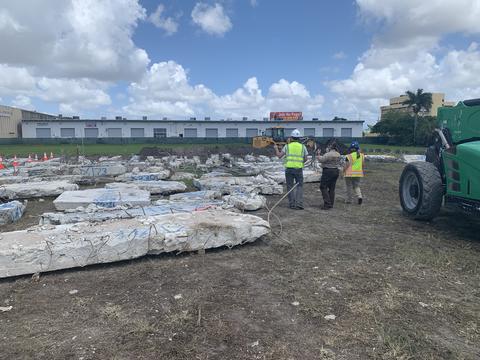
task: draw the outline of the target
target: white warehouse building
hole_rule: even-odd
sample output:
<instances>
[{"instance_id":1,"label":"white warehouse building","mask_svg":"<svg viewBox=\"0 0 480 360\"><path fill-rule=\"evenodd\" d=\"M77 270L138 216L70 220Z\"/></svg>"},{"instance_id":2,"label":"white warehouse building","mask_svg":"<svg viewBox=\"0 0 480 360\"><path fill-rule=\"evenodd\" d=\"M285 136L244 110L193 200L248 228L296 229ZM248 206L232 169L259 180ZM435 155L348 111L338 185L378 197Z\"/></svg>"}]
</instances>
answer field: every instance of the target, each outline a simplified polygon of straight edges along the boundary
<instances>
[{"instance_id":1,"label":"white warehouse building","mask_svg":"<svg viewBox=\"0 0 480 360\"><path fill-rule=\"evenodd\" d=\"M22 119L22 130L23 138L148 138L182 137L187 138L247 138L261 135L268 128L275 126L281 126L285 128L285 134L289 135L293 129L298 128L305 136L322 137L332 137L357 138L362 137L363 121L331 120L333 121L305 120L292 122L245 120L241 121L231 120L151 120L104 119L97 120L56 118L47 120L36 120Z\"/></svg>"}]
</instances>

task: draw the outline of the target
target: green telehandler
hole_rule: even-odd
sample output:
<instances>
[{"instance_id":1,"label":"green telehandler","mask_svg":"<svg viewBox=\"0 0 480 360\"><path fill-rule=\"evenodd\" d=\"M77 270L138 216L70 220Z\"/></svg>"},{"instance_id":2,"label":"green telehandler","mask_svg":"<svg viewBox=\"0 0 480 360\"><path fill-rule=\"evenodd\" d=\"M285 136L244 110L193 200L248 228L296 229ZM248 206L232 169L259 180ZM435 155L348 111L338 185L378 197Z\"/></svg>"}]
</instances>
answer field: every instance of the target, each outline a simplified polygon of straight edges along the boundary
<instances>
[{"instance_id":1,"label":"green telehandler","mask_svg":"<svg viewBox=\"0 0 480 360\"><path fill-rule=\"evenodd\" d=\"M480 99L462 100L454 107L441 107L438 111L438 124L439 128L435 130L432 143L426 150L426 162L413 162L406 165L400 178L399 187L400 201L404 214L412 218L420 220L431 220L439 213L442 203L446 206L475 215L480 216Z\"/></svg>"}]
</instances>

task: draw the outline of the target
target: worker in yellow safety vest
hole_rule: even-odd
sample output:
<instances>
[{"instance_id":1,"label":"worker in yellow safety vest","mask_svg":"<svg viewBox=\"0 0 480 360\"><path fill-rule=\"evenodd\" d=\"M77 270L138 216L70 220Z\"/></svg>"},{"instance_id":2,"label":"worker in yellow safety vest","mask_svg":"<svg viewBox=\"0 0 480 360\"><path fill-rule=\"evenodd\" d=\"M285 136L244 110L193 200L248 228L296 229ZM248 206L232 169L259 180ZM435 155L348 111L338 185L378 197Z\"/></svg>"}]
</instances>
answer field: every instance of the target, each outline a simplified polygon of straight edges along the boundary
<instances>
[{"instance_id":1,"label":"worker in yellow safety vest","mask_svg":"<svg viewBox=\"0 0 480 360\"><path fill-rule=\"evenodd\" d=\"M276 145L275 147L276 155L280 158L284 158L285 175L286 181L289 205L291 209L304 210L303 201L303 167L307 159L308 151L303 144L299 142L301 135L300 131L298 129L294 129L291 134L292 141L285 145L281 151Z\"/></svg>"},{"instance_id":2,"label":"worker in yellow safety vest","mask_svg":"<svg viewBox=\"0 0 480 360\"><path fill-rule=\"evenodd\" d=\"M363 201L363 199L360 187L360 181L364 176L364 154L361 153L359 145L357 141L353 141L350 146L345 160L346 160L344 168L344 175L346 186L347 198L346 203L352 203L352 192L354 192L357 199L358 204L361 205Z\"/></svg>"}]
</instances>

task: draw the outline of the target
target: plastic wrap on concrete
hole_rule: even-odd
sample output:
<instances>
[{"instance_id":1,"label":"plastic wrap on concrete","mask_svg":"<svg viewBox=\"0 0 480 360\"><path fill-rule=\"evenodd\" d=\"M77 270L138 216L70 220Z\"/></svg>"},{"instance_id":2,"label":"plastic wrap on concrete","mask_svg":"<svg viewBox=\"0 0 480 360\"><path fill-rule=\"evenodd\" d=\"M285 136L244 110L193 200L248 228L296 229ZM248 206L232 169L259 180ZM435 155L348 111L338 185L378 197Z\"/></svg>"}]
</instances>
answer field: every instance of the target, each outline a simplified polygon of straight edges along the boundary
<instances>
[{"instance_id":1,"label":"plastic wrap on concrete","mask_svg":"<svg viewBox=\"0 0 480 360\"><path fill-rule=\"evenodd\" d=\"M124 188L122 189L90 189L78 191L67 191L62 194L53 201L56 209L59 210L75 209L81 206L85 207L90 204L94 204L101 207L110 208L127 204L141 206L150 204L150 193L147 191L130 188Z\"/></svg>"},{"instance_id":2,"label":"plastic wrap on concrete","mask_svg":"<svg viewBox=\"0 0 480 360\"><path fill-rule=\"evenodd\" d=\"M210 199L195 200L174 201L162 200L157 201L155 205L150 205L130 208L125 206L120 206L113 208L105 208L94 205L90 205L86 208L80 207L71 212L59 213L45 213L40 216L40 225L52 224L56 225L76 223L85 221L92 222L101 222L114 219L125 219L137 217L153 216L183 212L190 212L204 210L208 208L219 208L225 204L221 201Z\"/></svg>"},{"instance_id":3,"label":"plastic wrap on concrete","mask_svg":"<svg viewBox=\"0 0 480 360\"><path fill-rule=\"evenodd\" d=\"M396 162L400 161L399 158L396 157L392 155L372 155L368 154L364 156L366 161L380 162Z\"/></svg>"},{"instance_id":4,"label":"plastic wrap on concrete","mask_svg":"<svg viewBox=\"0 0 480 360\"><path fill-rule=\"evenodd\" d=\"M126 173L126 166L119 164L111 164L105 163L107 164L93 165L76 167L72 170L72 174L85 176L92 177L101 177L116 176Z\"/></svg>"},{"instance_id":5,"label":"plastic wrap on concrete","mask_svg":"<svg viewBox=\"0 0 480 360\"><path fill-rule=\"evenodd\" d=\"M226 246L230 247L253 241L270 232L268 222L256 216L234 213L222 210L214 210L195 213L183 213L163 215L140 219L140 218L116 220L104 223L84 223L54 226L40 226L26 230L3 233L0 243L0 278L83 266L101 263L107 263L136 258L149 254L156 254L175 251L191 251Z\"/></svg>"},{"instance_id":6,"label":"plastic wrap on concrete","mask_svg":"<svg viewBox=\"0 0 480 360\"><path fill-rule=\"evenodd\" d=\"M161 180L168 179L170 175L170 171L168 170L163 170L163 171L152 173L154 172L148 173L150 172L127 173L122 175L115 178L116 181L123 181L127 182L134 181L156 181Z\"/></svg>"},{"instance_id":7,"label":"plastic wrap on concrete","mask_svg":"<svg viewBox=\"0 0 480 360\"><path fill-rule=\"evenodd\" d=\"M404 154L406 155L402 155L402 158L403 162L407 163L419 161L423 161L423 163L426 159L426 156L424 155L410 155Z\"/></svg>"},{"instance_id":8,"label":"plastic wrap on concrete","mask_svg":"<svg viewBox=\"0 0 480 360\"><path fill-rule=\"evenodd\" d=\"M8 184L0 186L0 197L10 199L19 199L41 197L57 196L67 191L79 190L78 185L70 183L66 181L43 181L41 182L32 182L13 184Z\"/></svg>"},{"instance_id":9,"label":"plastic wrap on concrete","mask_svg":"<svg viewBox=\"0 0 480 360\"><path fill-rule=\"evenodd\" d=\"M0 204L0 225L4 225L10 223L18 221L23 215L25 209L25 205L18 201L11 201L11 202Z\"/></svg>"},{"instance_id":10,"label":"plastic wrap on concrete","mask_svg":"<svg viewBox=\"0 0 480 360\"><path fill-rule=\"evenodd\" d=\"M129 186L133 186L140 189L148 191L152 194L161 194L166 195L185 191L187 188L185 184L181 182L173 181L165 181L159 180L157 181L134 181L130 183L110 183L105 185L105 187L111 189L128 188Z\"/></svg>"}]
</instances>

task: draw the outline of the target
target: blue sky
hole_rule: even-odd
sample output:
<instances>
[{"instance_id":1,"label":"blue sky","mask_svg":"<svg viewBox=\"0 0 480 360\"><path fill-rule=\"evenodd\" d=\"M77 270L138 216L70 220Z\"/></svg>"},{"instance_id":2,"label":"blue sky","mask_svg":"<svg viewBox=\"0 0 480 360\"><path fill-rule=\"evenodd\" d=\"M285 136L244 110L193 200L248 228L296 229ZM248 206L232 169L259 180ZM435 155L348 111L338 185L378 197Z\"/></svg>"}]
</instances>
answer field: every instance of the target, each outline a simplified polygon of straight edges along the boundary
<instances>
[{"instance_id":1,"label":"blue sky","mask_svg":"<svg viewBox=\"0 0 480 360\"><path fill-rule=\"evenodd\" d=\"M134 119L146 114L151 118L187 118L191 116L219 118L260 118L272 111L303 111L306 117L329 119L338 116L375 122L379 115L379 106L387 104L389 98L417 88L445 93L447 100L457 101L465 98L480 97L480 52L478 46L480 7L478 0L433 0L427 3L411 0L276 1L272 0L163 1L153 0L76 0L32 2L28 0L0 3L0 42L5 50L0 53L0 103L52 113L93 117L122 115Z\"/></svg>"}]
</instances>

